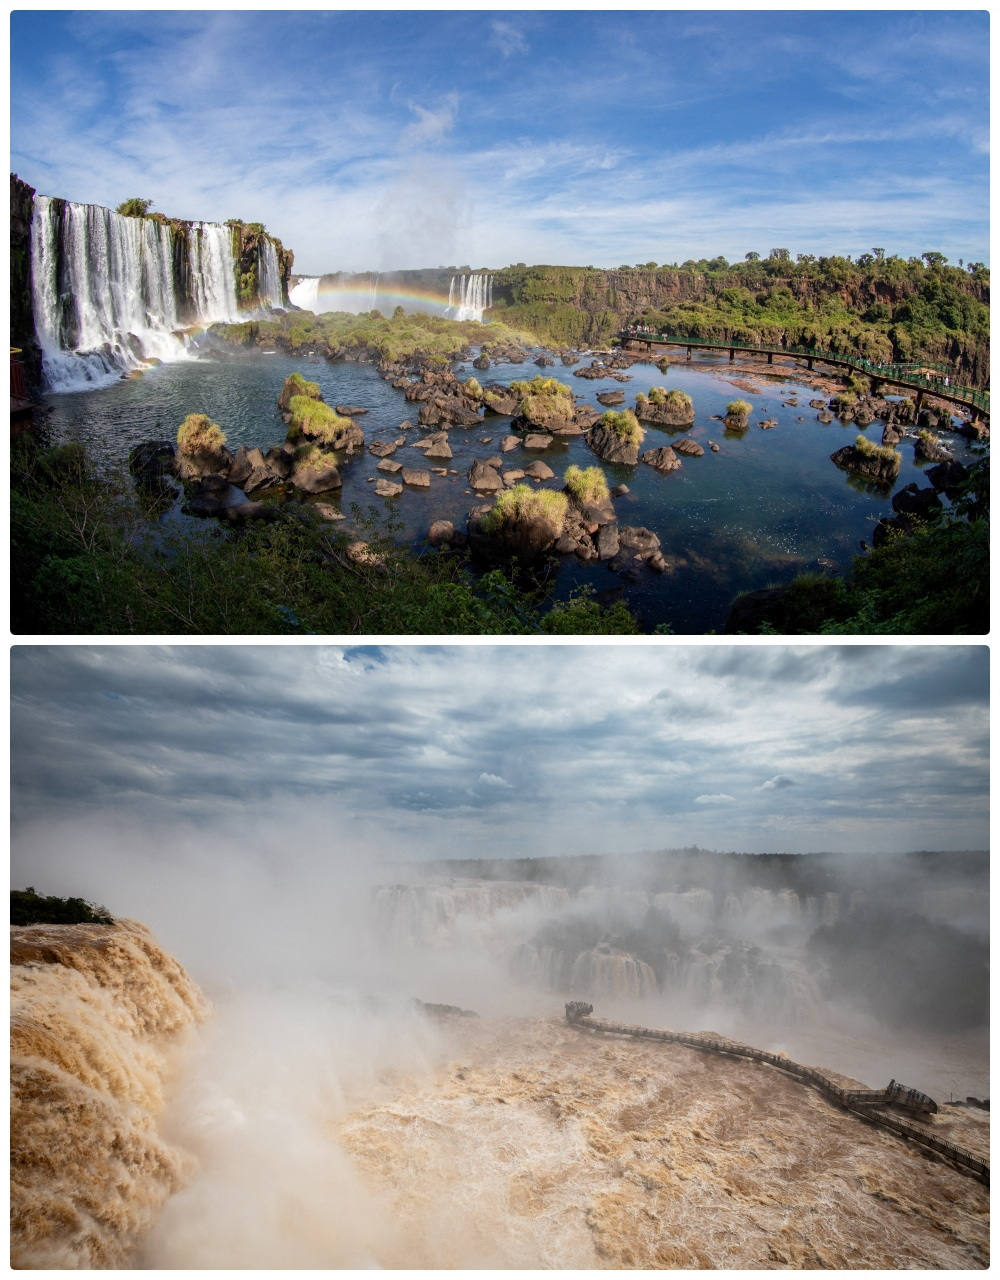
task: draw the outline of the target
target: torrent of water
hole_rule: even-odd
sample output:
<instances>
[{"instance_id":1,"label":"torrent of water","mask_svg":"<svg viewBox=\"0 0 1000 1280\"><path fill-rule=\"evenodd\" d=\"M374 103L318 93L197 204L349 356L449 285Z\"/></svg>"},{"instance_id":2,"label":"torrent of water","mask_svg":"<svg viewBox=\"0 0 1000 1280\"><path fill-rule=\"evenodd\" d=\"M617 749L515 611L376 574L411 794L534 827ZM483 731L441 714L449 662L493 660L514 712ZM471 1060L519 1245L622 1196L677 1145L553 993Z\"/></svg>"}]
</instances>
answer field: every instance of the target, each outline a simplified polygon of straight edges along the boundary
<instances>
[{"instance_id":1,"label":"torrent of water","mask_svg":"<svg viewBox=\"0 0 1000 1280\"><path fill-rule=\"evenodd\" d=\"M320 277L302 277L289 291L289 300L296 307L315 313L319 310L318 296Z\"/></svg>"},{"instance_id":2,"label":"torrent of water","mask_svg":"<svg viewBox=\"0 0 1000 1280\"><path fill-rule=\"evenodd\" d=\"M448 312L449 318L459 321L471 321L482 322L484 311L492 307L492 291L493 275L483 272L473 272L467 276L463 274L451 278L449 290Z\"/></svg>"},{"instance_id":3,"label":"torrent of water","mask_svg":"<svg viewBox=\"0 0 1000 1280\"><path fill-rule=\"evenodd\" d=\"M137 1237L151 1225L169 1195L191 1174L191 1161L184 1153L167 1144L156 1130L172 1071L171 1054L183 1031L207 1012L204 999L177 962L164 953L141 925L121 921L117 925L33 926L12 929L11 1261L18 1268L105 1268L126 1266Z\"/></svg>"},{"instance_id":4,"label":"torrent of water","mask_svg":"<svg viewBox=\"0 0 1000 1280\"><path fill-rule=\"evenodd\" d=\"M178 234L168 222L122 215L105 207L35 196L31 232L32 304L46 387L61 392L110 385L127 373L155 361L183 360L188 344L181 327L238 319L233 231L222 224L197 222ZM266 305L282 305L280 276L274 242L264 236L260 249L261 296Z\"/></svg>"},{"instance_id":5,"label":"torrent of water","mask_svg":"<svg viewBox=\"0 0 1000 1280\"><path fill-rule=\"evenodd\" d=\"M258 299L261 307L281 309L284 305L282 294L280 270L274 242L268 237L261 237L257 252L258 260Z\"/></svg>"}]
</instances>

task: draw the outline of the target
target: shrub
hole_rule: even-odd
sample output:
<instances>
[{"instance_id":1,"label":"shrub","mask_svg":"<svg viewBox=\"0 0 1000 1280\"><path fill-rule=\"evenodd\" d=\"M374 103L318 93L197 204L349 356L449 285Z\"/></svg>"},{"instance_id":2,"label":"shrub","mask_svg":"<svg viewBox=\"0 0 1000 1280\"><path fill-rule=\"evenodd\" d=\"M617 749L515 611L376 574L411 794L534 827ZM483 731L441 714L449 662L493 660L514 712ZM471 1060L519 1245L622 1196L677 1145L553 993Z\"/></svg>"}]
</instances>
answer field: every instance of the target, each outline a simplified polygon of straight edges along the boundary
<instances>
[{"instance_id":1,"label":"shrub","mask_svg":"<svg viewBox=\"0 0 1000 1280\"><path fill-rule=\"evenodd\" d=\"M187 416L178 429L177 442L180 452L191 456L210 455L217 454L226 443L226 435L218 425L210 420L205 414L193 413Z\"/></svg>"},{"instance_id":2,"label":"shrub","mask_svg":"<svg viewBox=\"0 0 1000 1280\"><path fill-rule=\"evenodd\" d=\"M308 380L300 373L296 371L289 375L285 385L289 392L289 398L296 396L303 396L316 400L322 399L322 393L318 383Z\"/></svg>"},{"instance_id":3,"label":"shrub","mask_svg":"<svg viewBox=\"0 0 1000 1280\"><path fill-rule=\"evenodd\" d=\"M848 385L851 391L861 396L867 395L870 392L871 386L870 380L863 375L857 374L851 374L848 379Z\"/></svg>"},{"instance_id":4,"label":"shrub","mask_svg":"<svg viewBox=\"0 0 1000 1280\"><path fill-rule=\"evenodd\" d=\"M478 399L483 399L483 390L481 385L475 377L470 377L464 385L464 391L466 395Z\"/></svg>"},{"instance_id":5,"label":"shrub","mask_svg":"<svg viewBox=\"0 0 1000 1280\"><path fill-rule=\"evenodd\" d=\"M601 418L601 425L610 430L621 440L638 445L643 440L645 433L634 413L630 410L617 411L607 410Z\"/></svg>"},{"instance_id":6,"label":"shrub","mask_svg":"<svg viewBox=\"0 0 1000 1280\"><path fill-rule=\"evenodd\" d=\"M547 518L560 528L563 524L568 506L568 499L565 493L547 489L533 489L524 484L518 484L511 489L502 491L498 496L494 506L483 518L482 525L485 532L494 533L507 526L526 521Z\"/></svg>"},{"instance_id":7,"label":"shrub","mask_svg":"<svg viewBox=\"0 0 1000 1280\"><path fill-rule=\"evenodd\" d=\"M665 403L673 407L680 408L689 408L693 403L691 397L685 392L679 389L674 388L666 393Z\"/></svg>"},{"instance_id":8,"label":"shrub","mask_svg":"<svg viewBox=\"0 0 1000 1280\"><path fill-rule=\"evenodd\" d=\"M306 395L297 395L290 398L290 413L289 434L294 436L300 434L324 444L330 445L340 438L346 428L350 426L351 420L338 414L322 401L313 399Z\"/></svg>"},{"instance_id":9,"label":"shrub","mask_svg":"<svg viewBox=\"0 0 1000 1280\"><path fill-rule=\"evenodd\" d=\"M739 399L728 403L726 409L726 417L740 418L747 417L752 413L752 406L749 402Z\"/></svg>"},{"instance_id":10,"label":"shrub","mask_svg":"<svg viewBox=\"0 0 1000 1280\"><path fill-rule=\"evenodd\" d=\"M297 467L319 472L336 465L336 459L334 455L313 444L308 444L297 448L295 455L295 463Z\"/></svg>"},{"instance_id":11,"label":"shrub","mask_svg":"<svg viewBox=\"0 0 1000 1280\"><path fill-rule=\"evenodd\" d=\"M562 384L552 377L535 376L530 382L520 381L511 382L510 386L511 390L520 396L533 395L560 395L571 397L573 392L570 387Z\"/></svg>"},{"instance_id":12,"label":"shrub","mask_svg":"<svg viewBox=\"0 0 1000 1280\"><path fill-rule=\"evenodd\" d=\"M152 200L134 197L124 201L117 207L116 212L125 216L138 217L142 217L146 215L153 204Z\"/></svg>"},{"instance_id":13,"label":"shrub","mask_svg":"<svg viewBox=\"0 0 1000 1280\"><path fill-rule=\"evenodd\" d=\"M594 465L585 469L572 464L565 473L565 486L571 497L581 505L601 504L609 500L610 494L606 478L601 468Z\"/></svg>"}]
</instances>

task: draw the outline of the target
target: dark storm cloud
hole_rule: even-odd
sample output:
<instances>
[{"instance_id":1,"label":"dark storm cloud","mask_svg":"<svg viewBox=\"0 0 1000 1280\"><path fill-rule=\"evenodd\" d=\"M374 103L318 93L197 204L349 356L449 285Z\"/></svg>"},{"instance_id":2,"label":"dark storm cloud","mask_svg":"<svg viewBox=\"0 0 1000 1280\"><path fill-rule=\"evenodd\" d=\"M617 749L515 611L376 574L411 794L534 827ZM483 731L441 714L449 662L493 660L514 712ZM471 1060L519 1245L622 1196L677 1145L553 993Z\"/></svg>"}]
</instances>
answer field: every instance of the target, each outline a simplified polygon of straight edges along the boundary
<instances>
[{"instance_id":1,"label":"dark storm cloud","mask_svg":"<svg viewBox=\"0 0 1000 1280\"><path fill-rule=\"evenodd\" d=\"M982 649L878 646L248 646L16 647L12 653L13 807L18 822L46 814L115 811L204 822L245 821L262 812L371 822L393 844L437 848L446 838L460 854L487 846L498 852L534 852L556 847L632 847L697 841L717 847L830 847L858 839L856 817L905 848L912 833L964 831L963 847L985 841L985 663Z\"/></svg>"}]
</instances>

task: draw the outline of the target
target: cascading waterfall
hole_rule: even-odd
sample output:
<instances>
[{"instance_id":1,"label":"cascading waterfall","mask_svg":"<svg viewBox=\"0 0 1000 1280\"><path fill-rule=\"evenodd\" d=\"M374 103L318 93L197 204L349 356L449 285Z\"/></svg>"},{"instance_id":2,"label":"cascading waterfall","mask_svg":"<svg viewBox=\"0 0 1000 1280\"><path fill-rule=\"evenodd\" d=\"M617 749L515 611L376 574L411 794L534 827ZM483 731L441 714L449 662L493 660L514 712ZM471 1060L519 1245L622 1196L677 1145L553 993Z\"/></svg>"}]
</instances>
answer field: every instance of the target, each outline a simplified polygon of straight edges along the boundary
<instances>
[{"instance_id":1,"label":"cascading waterfall","mask_svg":"<svg viewBox=\"0 0 1000 1280\"><path fill-rule=\"evenodd\" d=\"M457 278L452 276L449 291L449 317L455 320L482 322L484 311L492 306L492 288L493 276L483 272L473 272L466 277L463 273Z\"/></svg>"},{"instance_id":2,"label":"cascading waterfall","mask_svg":"<svg viewBox=\"0 0 1000 1280\"><path fill-rule=\"evenodd\" d=\"M258 247L258 298L261 307L268 308L283 309L284 305L282 295L280 271L274 242L269 237L262 237Z\"/></svg>"},{"instance_id":3,"label":"cascading waterfall","mask_svg":"<svg viewBox=\"0 0 1000 1280\"><path fill-rule=\"evenodd\" d=\"M151 361L175 361L186 356L186 338L177 331L181 325L233 320L238 317L232 233L229 227L210 223L191 223L186 236L186 272L175 270L175 242L170 225L147 218L128 217L98 205L76 203L35 196L31 235L32 297L36 336L42 355L43 376L48 390L69 391L108 385Z\"/></svg>"},{"instance_id":4,"label":"cascading waterfall","mask_svg":"<svg viewBox=\"0 0 1000 1280\"><path fill-rule=\"evenodd\" d=\"M314 313L318 313L318 297L320 277L307 277L299 280L289 291L289 300L295 306Z\"/></svg>"}]
</instances>

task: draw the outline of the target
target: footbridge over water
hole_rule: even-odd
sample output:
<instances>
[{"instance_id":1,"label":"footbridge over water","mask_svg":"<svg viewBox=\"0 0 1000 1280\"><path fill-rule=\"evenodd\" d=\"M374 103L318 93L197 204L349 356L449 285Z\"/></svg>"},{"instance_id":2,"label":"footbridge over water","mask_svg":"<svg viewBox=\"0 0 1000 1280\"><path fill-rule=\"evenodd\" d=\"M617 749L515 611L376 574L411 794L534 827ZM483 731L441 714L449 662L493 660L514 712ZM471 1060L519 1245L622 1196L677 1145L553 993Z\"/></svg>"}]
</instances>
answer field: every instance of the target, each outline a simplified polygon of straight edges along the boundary
<instances>
[{"instance_id":1,"label":"footbridge over water","mask_svg":"<svg viewBox=\"0 0 1000 1280\"><path fill-rule=\"evenodd\" d=\"M694 1033L646 1028L592 1017L593 1005L574 1000L565 1006L566 1020L572 1026L600 1033L621 1035L680 1044L704 1052L749 1059L772 1066L815 1088L832 1102L867 1122L888 1130L916 1144L924 1154L943 1156L961 1170L989 1186L989 1164L970 1151L940 1139L925 1129L885 1110L889 1106L899 1107L913 1116L927 1117L937 1112L937 1104L927 1095L893 1081L883 1090L844 1090L821 1071L799 1064L780 1054L772 1053L709 1033Z\"/></svg>"},{"instance_id":2,"label":"footbridge over water","mask_svg":"<svg viewBox=\"0 0 1000 1280\"><path fill-rule=\"evenodd\" d=\"M618 337L623 350L639 348L651 352L654 347L684 347L689 361L694 350L727 351L731 363L739 352L766 355L768 364L773 364L775 356L804 361L810 370L818 363L860 372L870 379L874 395L890 385L916 391L916 406L920 410L925 394L949 402L971 413L973 420L989 417L989 392L955 385L950 366L930 363L878 363L856 356L837 354L820 349L786 344L752 344L729 340L690 338L656 332L642 326L631 326L621 330Z\"/></svg>"}]
</instances>

